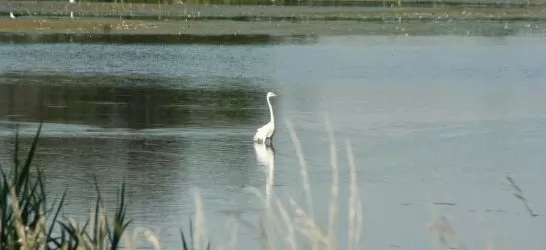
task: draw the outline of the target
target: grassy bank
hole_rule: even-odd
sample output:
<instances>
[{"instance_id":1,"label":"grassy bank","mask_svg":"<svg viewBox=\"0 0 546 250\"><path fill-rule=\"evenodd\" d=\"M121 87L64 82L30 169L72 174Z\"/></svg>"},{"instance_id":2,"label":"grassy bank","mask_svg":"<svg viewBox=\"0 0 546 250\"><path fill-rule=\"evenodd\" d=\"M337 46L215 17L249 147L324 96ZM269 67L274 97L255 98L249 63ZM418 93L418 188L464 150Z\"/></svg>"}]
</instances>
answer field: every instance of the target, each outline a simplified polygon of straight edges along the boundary
<instances>
[{"instance_id":1,"label":"grassy bank","mask_svg":"<svg viewBox=\"0 0 546 250\"><path fill-rule=\"evenodd\" d=\"M425 19L431 17L449 16L453 18L474 19L481 20L499 18L545 18L546 4L529 4L510 4L486 5L482 0L474 4L460 1L462 5L454 7L449 5L443 6L444 1L435 1L437 5L426 6L414 5L401 5L384 2L370 7L354 6L350 7L344 6L309 6L305 5L297 6L245 5L217 5L185 4L122 4L100 3L80 3L76 5L71 5L66 3L44 2L20 2L5 2L0 5L0 15L4 15L7 19L9 12L13 12L21 17L68 18L70 12L74 12L76 17L90 17L141 20L229 20L240 21L251 21L262 20L269 21L290 20L319 20L323 21L352 20L358 21L375 20L379 18L414 18Z\"/></svg>"},{"instance_id":2,"label":"grassy bank","mask_svg":"<svg viewBox=\"0 0 546 250\"><path fill-rule=\"evenodd\" d=\"M395 20L371 22L344 21L328 22L313 21L305 22L252 22L218 21L158 22L111 20L81 20L75 21L27 20L3 25L0 21L0 43L13 43L17 44L34 43L133 44L202 44L225 45L265 45L286 43L297 44L317 43L320 37L335 36L361 36L365 35L386 36L417 36L440 35L478 36L497 37L532 34L546 34L546 22L534 21L474 21L470 20L400 21Z\"/></svg>"},{"instance_id":3,"label":"grassy bank","mask_svg":"<svg viewBox=\"0 0 546 250\"><path fill-rule=\"evenodd\" d=\"M408 7L321 7L299 6L241 6L185 4L133 4L83 3L74 5L58 2L8 2L0 7L0 13L7 17L0 20L0 42L49 42L158 43L172 44L181 43L244 44L259 44L300 41L309 42L313 37L339 35L481 35L490 36L523 33L544 33L546 25L546 8L540 5L477 7L467 6L454 8ZM15 12L19 17L14 20L7 18L9 11ZM74 12L75 19L69 18L70 11Z\"/></svg>"},{"instance_id":4,"label":"grassy bank","mask_svg":"<svg viewBox=\"0 0 546 250\"><path fill-rule=\"evenodd\" d=\"M76 11L109 12L113 11L152 12L173 9L173 10L196 7L210 7L211 5L226 6L244 6L307 7L413 7L533 7L546 5L546 0L535 0L531 1L521 0L502 1L488 0L377 0L268 0L123 0L99 1L77 0L77 4L71 4L64 0L34 1L14 1L0 0L1 5L0 8L23 9L31 9L37 11L55 11L72 9Z\"/></svg>"},{"instance_id":5,"label":"grassy bank","mask_svg":"<svg viewBox=\"0 0 546 250\"><path fill-rule=\"evenodd\" d=\"M159 249L161 236L147 230L139 239L130 238L132 219L127 217L126 211L130 201L125 200L125 185L121 184L117 205L112 216L107 213L102 201L99 187L96 188L97 194L94 213L85 223L78 223L67 217L61 217L64 205L71 198L66 194L52 194L47 192L44 184L46 180L42 171L34 166L34 158L39 148L40 125L24 160L19 158L21 151L17 134L14 143L13 167L8 174L2 167L0 187L0 218L1 224L0 231L1 249L117 249L122 246L129 249L136 249L135 240L149 242L155 249ZM259 190L262 188L246 188L263 202L264 210L260 220L255 224L239 221L232 223L229 242L217 242L211 244L204 229L206 222L203 205L197 191L195 194L195 217L190 222L189 230L180 232L180 245L182 249L236 249L236 234L239 225L249 226L254 228L263 249L304 249L310 248L339 250L340 243L350 249L358 248L361 229L361 207L355 163L352 155L351 144L346 140L347 156L349 160L348 170L350 174L348 189L348 204L342 204L348 210L340 210L340 191L339 170L337 151L331 127L327 121L326 127L329 132L332 174L330 211L327 226L321 226L315 220L306 164L298 138L291 124L287 123L290 135L299 159L301 170L302 185L305 196L305 205L301 206L292 200L288 202L279 199L272 190L273 182L267 182L265 195ZM348 235L339 235L337 228L341 216L349 216ZM274 166L270 166L270 178L274 173ZM210 231L216 234L221 232Z\"/></svg>"}]
</instances>

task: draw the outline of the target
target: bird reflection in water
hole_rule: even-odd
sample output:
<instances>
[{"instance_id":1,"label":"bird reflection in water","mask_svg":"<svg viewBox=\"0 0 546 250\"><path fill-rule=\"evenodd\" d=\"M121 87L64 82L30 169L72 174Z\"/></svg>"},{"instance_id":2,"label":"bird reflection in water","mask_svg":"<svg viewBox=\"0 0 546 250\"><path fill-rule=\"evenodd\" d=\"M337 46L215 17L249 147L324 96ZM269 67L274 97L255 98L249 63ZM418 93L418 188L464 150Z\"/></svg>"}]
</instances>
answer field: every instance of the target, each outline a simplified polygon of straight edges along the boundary
<instances>
[{"instance_id":1,"label":"bird reflection in water","mask_svg":"<svg viewBox=\"0 0 546 250\"><path fill-rule=\"evenodd\" d=\"M274 158L275 156L273 147L269 147L262 143L254 143L254 148L256 152L257 161L259 165L264 167L265 172L266 176L265 193L266 208L269 208L270 202L272 195L272 190L274 183Z\"/></svg>"}]
</instances>

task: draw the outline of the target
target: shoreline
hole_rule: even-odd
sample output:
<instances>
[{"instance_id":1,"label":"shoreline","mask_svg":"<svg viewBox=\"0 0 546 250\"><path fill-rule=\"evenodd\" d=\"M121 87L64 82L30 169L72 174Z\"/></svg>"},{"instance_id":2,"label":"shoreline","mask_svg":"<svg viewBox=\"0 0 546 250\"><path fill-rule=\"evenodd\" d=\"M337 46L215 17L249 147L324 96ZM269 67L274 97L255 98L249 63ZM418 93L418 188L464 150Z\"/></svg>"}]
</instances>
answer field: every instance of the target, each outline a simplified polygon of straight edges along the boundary
<instances>
[{"instance_id":1,"label":"shoreline","mask_svg":"<svg viewBox=\"0 0 546 250\"><path fill-rule=\"evenodd\" d=\"M9 12L13 12L19 16L29 18L68 18L71 11L76 16L82 18L94 17L139 20L199 20L272 21L286 20L297 21L329 21L344 20L365 21L403 17L401 18L427 19L448 16L452 18L459 18L479 20L498 19L517 19L528 18L546 20L546 0L544 4L530 5L515 4L497 5L487 7L472 5L463 5L455 7L445 6L378 6L367 7L359 6L282 6L260 5L211 5L189 4L130 4L84 3L72 4L57 2L4 2L0 1L0 15L5 16L9 21Z\"/></svg>"},{"instance_id":2,"label":"shoreline","mask_svg":"<svg viewBox=\"0 0 546 250\"><path fill-rule=\"evenodd\" d=\"M169 10L169 16L153 16L161 12L151 6L170 6L172 5L133 4L133 9L119 9L130 4L79 4L71 7L88 8L81 13L74 12L75 18L71 19L66 8L38 12L53 6L69 6L64 3L15 2L27 8L34 6L35 11L12 20L7 17L0 19L0 43L98 43L187 44L194 43L217 44L239 44L304 43L315 42L319 36L382 35L408 36L413 35L446 35L503 36L523 34L546 34L546 7L531 7L527 8L511 7L479 8L475 7L459 8L394 8L332 7L278 6L221 6L185 5L183 14L173 7ZM134 12L135 8L141 8L139 14ZM0 10L5 10L8 5L4 5ZM107 11L104 6L113 7Z\"/></svg>"},{"instance_id":3,"label":"shoreline","mask_svg":"<svg viewBox=\"0 0 546 250\"><path fill-rule=\"evenodd\" d=\"M355 36L378 35L413 36L452 35L477 36L507 36L531 34L546 35L546 22L519 20L508 22L504 21L446 20L422 20L361 22L357 21L313 21L291 22L286 21L270 22L257 21L253 22L223 21L216 20L206 21L152 21L96 19L55 20L39 19L37 20L10 20L6 22L0 21L0 43L64 43L68 42L85 43L130 43L189 44L193 43L216 44L254 44L282 43L287 42L304 43L315 42L318 37L333 36Z\"/></svg>"}]
</instances>

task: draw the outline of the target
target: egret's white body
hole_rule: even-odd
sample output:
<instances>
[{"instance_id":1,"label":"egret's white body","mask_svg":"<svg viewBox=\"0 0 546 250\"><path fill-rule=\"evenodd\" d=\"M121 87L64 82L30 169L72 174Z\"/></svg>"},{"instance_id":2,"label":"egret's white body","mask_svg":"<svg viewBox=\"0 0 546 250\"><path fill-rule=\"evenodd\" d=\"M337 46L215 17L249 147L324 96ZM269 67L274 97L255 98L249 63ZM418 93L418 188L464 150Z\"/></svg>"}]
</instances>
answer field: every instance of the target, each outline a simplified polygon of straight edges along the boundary
<instances>
[{"instance_id":1,"label":"egret's white body","mask_svg":"<svg viewBox=\"0 0 546 250\"><path fill-rule=\"evenodd\" d=\"M14 16L13 12L10 12L10 18L12 19L16 19L15 14Z\"/></svg>"},{"instance_id":2,"label":"egret's white body","mask_svg":"<svg viewBox=\"0 0 546 250\"><path fill-rule=\"evenodd\" d=\"M279 95L273 92L268 92L266 98L270 113L270 121L262 127L257 129L257 131L253 139L255 142L259 143L263 143L269 145L271 144L271 140L274 135L275 131L275 120L272 106L270 100L271 97L275 97Z\"/></svg>"},{"instance_id":3,"label":"egret's white body","mask_svg":"<svg viewBox=\"0 0 546 250\"><path fill-rule=\"evenodd\" d=\"M76 0L69 0L69 3L72 5L76 4ZM70 18L73 19L74 17L73 11L71 11L70 14Z\"/></svg>"}]
</instances>

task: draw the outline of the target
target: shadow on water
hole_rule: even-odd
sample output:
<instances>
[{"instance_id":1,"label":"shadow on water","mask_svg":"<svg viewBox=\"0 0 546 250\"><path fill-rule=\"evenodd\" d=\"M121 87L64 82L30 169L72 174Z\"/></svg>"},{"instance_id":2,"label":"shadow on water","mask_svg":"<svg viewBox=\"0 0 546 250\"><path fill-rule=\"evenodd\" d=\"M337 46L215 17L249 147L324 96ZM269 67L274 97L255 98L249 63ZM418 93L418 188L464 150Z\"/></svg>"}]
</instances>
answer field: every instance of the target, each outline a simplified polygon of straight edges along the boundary
<instances>
[{"instance_id":1,"label":"shadow on water","mask_svg":"<svg viewBox=\"0 0 546 250\"><path fill-rule=\"evenodd\" d=\"M269 45L286 43L301 44L317 43L317 36L305 35L279 36L264 34L253 34L243 35L239 34L225 35L196 35L174 34L90 34L64 33L38 34L26 33L0 32L0 43L23 43L27 44L42 43L75 43L98 44L198 44L221 45Z\"/></svg>"},{"instance_id":2,"label":"shadow on water","mask_svg":"<svg viewBox=\"0 0 546 250\"><path fill-rule=\"evenodd\" d=\"M257 86L252 86L249 80L220 78L207 80L207 85L201 85L193 79L187 79L145 76L110 76L106 75L84 76L54 75L21 73L0 74L0 120L8 120L14 122L35 122L43 118L46 123L74 124L112 128L144 129L174 127L194 127L205 128L238 126L242 124L251 124L262 119L264 90Z\"/></svg>"}]
</instances>

